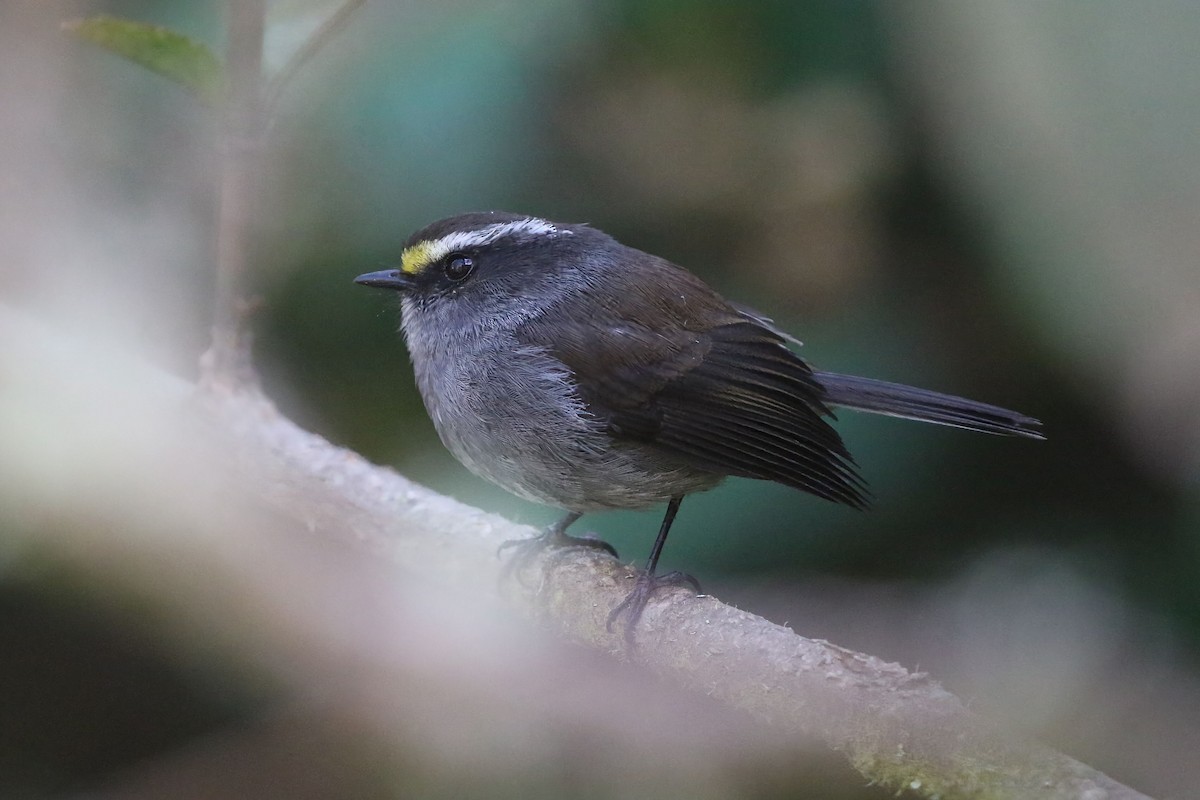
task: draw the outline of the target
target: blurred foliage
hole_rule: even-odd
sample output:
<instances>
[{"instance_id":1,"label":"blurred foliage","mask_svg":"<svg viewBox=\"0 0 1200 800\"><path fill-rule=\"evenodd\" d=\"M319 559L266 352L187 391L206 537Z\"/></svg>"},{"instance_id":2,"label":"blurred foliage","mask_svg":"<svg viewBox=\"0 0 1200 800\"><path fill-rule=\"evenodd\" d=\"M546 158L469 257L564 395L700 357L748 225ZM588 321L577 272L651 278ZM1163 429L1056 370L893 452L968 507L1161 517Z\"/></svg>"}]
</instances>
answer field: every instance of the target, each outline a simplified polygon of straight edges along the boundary
<instances>
[{"instance_id":1,"label":"blurred foliage","mask_svg":"<svg viewBox=\"0 0 1200 800\"><path fill-rule=\"evenodd\" d=\"M411 380L393 301L351 285L352 276L395 262L407 234L435 218L468 210L500 208L589 223L694 270L729 296L756 306L805 341L805 357L825 368L922 385L1014 407L1044 420L1050 441L1035 445L843 413L838 423L876 496L875 508L861 515L773 485L737 480L685 503L662 564L691 572L733 602L754 600L741 579L796 583L818 574L875 580L944 581L992 551L1037 545L1077 564L1084 575L1160 619L1195 652L1200 642L1200 423L1200 329L1194 223L1200 168L1192 140L1200 111L1191 87L1200 15L1177 6L1144 14L1128 3L997 4L660 0L371 3L310 64L285 97L271 137L256 281L263 298L258 358L273 396L299 421L442 492L536 525L554 517L472 477L440 447ZM210 123L202 113L103 53L78 53L70 74L77 152L74 168L89 189L152 199L190 221L196 243L159 280L177 329L146 331L182 371L204 345L211 217ZM167 25L219 50L219 3L95 0L72 8ZM658 526L660 511L592 516L583 522L640 562ZM274 3L268 61L311 24L322 3Z\"/></svg>"},{"instance_id":2,"label":"blurred foliage","mask_svg":"<svg viewBox=\"0 0 1200 800\"><path fill-rule=\"evenodd\" d=\"M118 19L105 15L98 15L86 19L72 20L64 23L64 28L80 38L120 55L151 71L162 75L194 93L205 102L212 103L216 100L223 84L222 68L210 49L172 30L135 21Z\"/></svg>"}]
</instances>

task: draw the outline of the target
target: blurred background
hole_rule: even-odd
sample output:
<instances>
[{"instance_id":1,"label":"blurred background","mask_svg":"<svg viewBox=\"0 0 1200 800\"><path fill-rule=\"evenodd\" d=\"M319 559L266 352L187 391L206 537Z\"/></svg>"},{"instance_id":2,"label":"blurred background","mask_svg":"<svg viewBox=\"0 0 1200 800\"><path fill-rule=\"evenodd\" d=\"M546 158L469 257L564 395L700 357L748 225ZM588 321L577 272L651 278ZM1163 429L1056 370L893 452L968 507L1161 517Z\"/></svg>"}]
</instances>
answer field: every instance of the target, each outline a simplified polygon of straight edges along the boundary
<instances>
[{"instance_id":1,"label":"blurred background","mask_svg":"<svg viewBox=\"0 0 1200 800\"><path fill-rule=\"evenodd\" d=\"M1149 793L1182 797L1195 790L1200 731L1200 127L1200 6L1184 2L761 0L566 0L410 2L369 2L311 63L284 97L269 140L256 263L257 359L270 395L300 424L453 497L539 527L556 516L474 479L441 448L413 384L393 298L352 285L354 275L396 263L405 237L434 219L469 210L501 209L590 224L695 271L727 296L756 307L804 341L803 355L818 367L919 385L1012 407L1043 420L1048 442L1007 440L844 412L837 422L876 498L869 512L853 512L779 486L737 479L684 503L662 565L694 574L711 594L797 630L929 672L970 704ZM0 91L4 99L0 291L8 304L56 308L83 329L102 330L180 376L193 379L211 319L216 130L209 112L169 82L62 34L62 20L102 12L169 26L221 49L221 3L115 0L110 2L10 3L0 10ZM251 718L270 701L230 673L164 662L152 640L128 645L138 610L94 616L82 598L104 593L47 548L0 559L0 781L33 792L78 787L229 721ZM266 59L277 67L331 10L327 2L281 0L271 4ZM587 516L582 524L640 563L648 552L662 511ZM71 669L49 677L43 665L96 659L109 666L95 693L119 697L130 719L114 719ZM91 714L129 731L117 749L99 725L66 748L53 732ZM82 269L83 281L46 280L50 264Z\"/></svg>"}]
</instances>

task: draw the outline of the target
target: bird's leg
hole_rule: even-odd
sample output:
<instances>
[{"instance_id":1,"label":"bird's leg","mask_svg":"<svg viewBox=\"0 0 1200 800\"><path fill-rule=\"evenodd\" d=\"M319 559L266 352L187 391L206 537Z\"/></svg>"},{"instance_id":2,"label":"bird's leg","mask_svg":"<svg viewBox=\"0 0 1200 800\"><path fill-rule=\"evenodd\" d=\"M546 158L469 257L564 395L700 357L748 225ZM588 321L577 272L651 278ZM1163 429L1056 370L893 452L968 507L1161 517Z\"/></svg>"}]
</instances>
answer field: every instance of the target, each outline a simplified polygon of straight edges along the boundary
<instances>
[{"instance_id":1,"label":"bird's leg","mask_svg":"<svg viewBox=\"0 0 1200 800\"><path fill-rule=\"evenodd\" d=\"M656 574L656 567L671 526L678 511L683 497L679 496L671 499L644 571L638 574L633 589L624 599L608 616L606 628L611 632L614 622L623 615L627 615L625 627L625 640L631 648L634 644L634 632L649 600L658 589L670 586L688 585L699 595L700 587L695 578L682 572L674 571L661 575Z\"/></svg>"},{"instance_id":2,"label":"bird's leg","mask_svg":"<svg viewBox=\"0 0 1200 800\"><path fill-rule=\"evenodd\" d=\"M590 534L578 537L568 535L565 530L582 516L582 512L568 512L565 516L544 529L539 535L525 539L515 539L506 541L499 546L498 555L511 548L514 552L505 566L502 577L506 577L523 568L532 558L545 549L556 549L572 547L586 547L604 550L617 559L617 551L608 543Z\"/></svg>"}]
</instances>

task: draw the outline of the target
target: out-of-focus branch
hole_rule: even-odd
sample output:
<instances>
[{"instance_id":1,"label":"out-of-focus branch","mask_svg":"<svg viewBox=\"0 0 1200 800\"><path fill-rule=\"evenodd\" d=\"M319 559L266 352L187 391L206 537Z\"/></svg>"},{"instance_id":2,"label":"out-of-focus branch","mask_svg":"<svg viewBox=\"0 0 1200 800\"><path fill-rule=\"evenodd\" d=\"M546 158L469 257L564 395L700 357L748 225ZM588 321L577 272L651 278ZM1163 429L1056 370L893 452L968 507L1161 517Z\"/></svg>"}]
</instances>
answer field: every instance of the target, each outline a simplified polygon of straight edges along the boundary
<instances>
[{"instance_id":1,"label":"out-of-focus branch","mask_svg":"<svg viewBox=\"0 0 1200 800\"><path fill-rule=\"evenodd\" d=\"M127 356L108 354L0 307L0 338L12 412L25 410L29 432L14 427L7 433L16 453L40 453L43 461L67 447L78 457L89 447L118 447L122 455L139 448L149 458L188 465L200 459L192 452L164 453L167 418L183 414L184 430L201 430L205 461L234 476L238 494L268 508L282 530L306 532L321 544L340 543L367 555L411 584L415 575L446 587L460 605L489 608L498 585L508 601L565 638L638 662L671 685L696 692L749 715L781 742L821 741L844 754L872 782L933 797L1123 799L1145 797L1087 766L1039 745L1019 741L994 730L928 677L793 631L717 601L678 589L653 600L639 626L636 652L627 652L620 632L606 631L607 612L627 593L633 570L589 549L542 554L511 580L500 583L499 543L534 532L441 496L293 424L256 390L214 383L198 391ZM96 480L83 462L58 477L36 458L0 460L13 477L23 470L50 490L62 485L75 497L101 498L108 508L119 489L144 502L152 519L166 508L186 505L219 527L238 501L205 500L203 475L176 477L152 499L144 468L103 468L112 489L86 488ZM254 548L221 556L248 559L243 571L266 583L270 551ZM21 398L25 382L61 396ZM115 395L105 397L88 382L114 386ZM489 687L506 678L489 673L479 681ZM424 646L420 637L404 643L405 653ZM36 503L37 492L21 491L22 503ZM87 563L97 563L97 549L90 547ZM61 429L71 438L68 444L55 440ZM556 720L573 712L557 709ZM96 419L85 425L81 413Z\"/></svg>"},{"instance_id":2,"label":"out-of-focus branch","mask_svg":"<svg viewBox=\"0 0 1200 800\"><path fill-rule=\"evenodd\" d=\"M221 168L217 240L216 286L212 345L203 362L204 382L254 384L256 377L251 363L250 336L245 323L248 308L244 293L252 261L262 139L261 96L265 0L239 0L227 4L226 93L220 146Z\"/></svg>"},{"instance_id":3,"label":"out-of-focus branch","mask_svg":"<svg viewBox=\"0 0 1200 800\"><path fill-rule=\"evenodd\" d=\"M301 46L297 52L269 83L265 82L263 63L265 0L238 0L226 4L228 46L225 63L226 90L224 99L220 146L221 174L217 238L216 289L212 346L201 362L204 384L257 386L258 380L252 363L251 336L246 320L254 304L245 296L254 256L254 239L258 209L260 170L264 141L283 92L306 63L335 35L367 0L346 0Z\"/></svg>"},{"instance_id":4,"label":"out-of-focus branch","mask_svg":"<svg viewBox=\"0 0 1200 800\"><path fill-rule=\"evenodd\" d=\"M785 735L819 738L841 752L871 781L933 797L1042 798L1141 798L1145 796L1074 760L1039 745L1015 741L991 729L929 677L820 640L807 639L786 628L718 601L677 590L652 602L641 623L633 659L668 680L742 710ZM469 594L499 577L498 545L507 539L531 535L531 531L440 496L292 424L257 392L208 395L206 406L223 427L234 433L240 463L247 481L256 481L280 512L302 519L308 527L448 581ZM627 593L633 570L589 549L545 554L505 587L510 599L565 637L628 658L619 632L606 631L607 612Z\"/></svg>"}]
</instances>

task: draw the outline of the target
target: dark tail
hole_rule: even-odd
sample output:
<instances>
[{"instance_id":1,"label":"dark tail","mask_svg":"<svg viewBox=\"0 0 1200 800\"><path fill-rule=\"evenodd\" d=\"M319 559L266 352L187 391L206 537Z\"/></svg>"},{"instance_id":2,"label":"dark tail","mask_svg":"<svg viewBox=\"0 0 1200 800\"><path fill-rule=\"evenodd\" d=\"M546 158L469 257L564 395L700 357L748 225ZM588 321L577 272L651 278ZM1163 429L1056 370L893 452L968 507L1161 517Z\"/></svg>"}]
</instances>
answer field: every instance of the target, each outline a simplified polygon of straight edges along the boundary
<instances>
[{"instance_id":1,"label":"dark tail","mask_svg":"<svg viewBox=\"0 0 1200 800\"><path fill-rule=\"evenodd\" d=\"M814 377L826 389L826 403L852 409L994 434L1020 436L1035 439L1044 439L1039 420L997 406L899 384L865 378L826 372L814 372Z\"/></svg>"}]
</instances>

